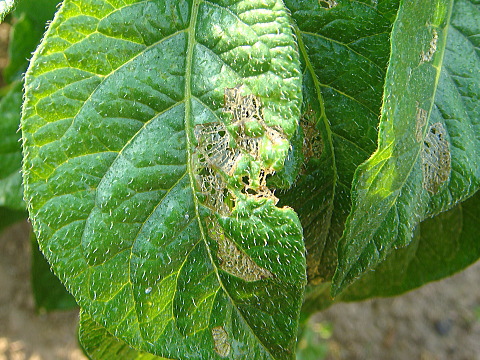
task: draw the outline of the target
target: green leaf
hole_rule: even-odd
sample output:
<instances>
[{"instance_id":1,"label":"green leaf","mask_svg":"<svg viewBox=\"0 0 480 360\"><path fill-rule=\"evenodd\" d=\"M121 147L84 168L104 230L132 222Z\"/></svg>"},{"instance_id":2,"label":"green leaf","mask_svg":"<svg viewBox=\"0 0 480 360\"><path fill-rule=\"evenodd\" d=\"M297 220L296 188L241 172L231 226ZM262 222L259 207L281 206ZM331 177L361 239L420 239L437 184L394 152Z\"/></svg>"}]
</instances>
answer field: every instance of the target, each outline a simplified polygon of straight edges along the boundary
<instances>
[{"instance_id":1,"label":"green leaf","mask_svg":"<svg viewBox=\"0 0 480 360\"><path fill-rule=\"evenodd\" d=\"M313 284L331 279L337 264L337 243L343 231L345 221L350 209L350 189L355 169L375 151L377 135L376 130L383 93L385 74L390 52L389 36L399 1L384 0L376 1L373 7L371 1L337 1L337 5L329 9L322 6L324 2L287 0L286 4L296 22L299 47L303 60L304 98L302 123L306 139L303 145L307 160L305 167L295 186L280 196L282 203L292 206L297 212L303 225L306 245L309 282Z\"/></svg>"},{"instance_id":2,"label":"green leaf","mask_svg":"<svg viewBox=\"0 0 480 360\"><path fill-rule=\"evenodd\" d=\"M275 208L273 195L265 185L267 175L281 169L300 115L301 93L300 64L287 12L280 1L157 2L153 1L97 1L65 0L27 71L23 119L25 196L40 247L57 274L81 306L110 333L135 348L168 358L293 359L300 309L306 278L301 224L291 208Z\"/></svg>"},{"instance_id":3,"label":"green leaf","mask_svg":"<svg viewBox=\"0 0 480 360\"><path fill-rule=\"evenodd\" d=\"M130 347L107 332L105 328L96 323L83 309L80 313L79 332L79 341L86 355L92 360L111 359L134 360L159 360L166 359L157 356L136 350Z\"/></svg>"},{"instance_id":4,"label":"green leaf","mask_svg":"<svg viewBox=\"0 0 480 360\"><path fill-rule=\"evenodd\" d=\"M341 301L357 301L376 296L394 296L418 287L426 283L450 276L472 264L480 258L480 244L478 240L480 205L480 193L477 192L474 196L450 210L430 219L424 220L416 230L412 241L407 247L393 251L388 255L386 260L377 267L374 272L368 273L339 296Z\"/></svg>"},{"instance_id":5,"label":"green leaf","mask_svg":"<svg viewBox=\"0 0 480 360\"><path fill-rule=\"evenodd\" d=\"M22 157L20 139L21 136L18 130L21 116L22 96L22 82L16 82L11 87L9 91L0 101L0 206L5 206L13 209L20 210L25 209L25 204L23 200L23 194L21 172L21 161Z\"/></svg>"},{"instance_id":6,"label":"green leaf","mask_svg":"<svg viewBox=\"0 0 480 360\"><path fill-rule=\"evenodd\" d=\"M392 35L392 54L387 74L379 137L379 147L375 154L357 170L353 195L353 207L346 224L344 235L339 245L339 265L333 281L332 293L337 294L358 277L381 262L393 248L405 246L411 242L414 227L425 217L447 209L470 196L478 189L480 172L478 159L479 137L478 108L471 104L478 103L479 64L478 59L478 41L475 37L475 20L478 16L478 5L463 0L456 1L452 15L453 1L411 1L402 4Z\"/></svg>"},{"instance_id":7,"label":"green leaf","mask_svg":"<svg viewBox=\"0 0 480 360\"><path fill-rule=\"evenodd\" d=\"M59 280L52 272L48 263L43 255L40 251L38 245L35 235L32 232L31 237L32 260L31 275L32 288L37 312L42 312L56 310L65 310L77 307L77 305L72 295L66 290L64 285Z\"/></svg>"},{"instance_id":8,"label":"green leaf","mask_svg":"<svg viewBox=\"0 0 480 360\"><path fill-rule=\"evenodd\" d=\"M28 60L40 41L45 31L47 21L52 20L59 0L22 0L17 2L15 10L13 13L15 20L11 29L8 53L9 53L9 62L3 71L5 81L9 83L17 80L21 80L28 65Z\"/></svg>"},{"instance_id":9,"label":"green leaf","mask_svg":"<svg viewBox=\"0 0 480 360\"><path fill-rule=\"evenodd\" d=\"M12 10L15 4L15 0L0 0L0 22L4 20L5 16L9 14Z\"/></svg>"}]
</instances>

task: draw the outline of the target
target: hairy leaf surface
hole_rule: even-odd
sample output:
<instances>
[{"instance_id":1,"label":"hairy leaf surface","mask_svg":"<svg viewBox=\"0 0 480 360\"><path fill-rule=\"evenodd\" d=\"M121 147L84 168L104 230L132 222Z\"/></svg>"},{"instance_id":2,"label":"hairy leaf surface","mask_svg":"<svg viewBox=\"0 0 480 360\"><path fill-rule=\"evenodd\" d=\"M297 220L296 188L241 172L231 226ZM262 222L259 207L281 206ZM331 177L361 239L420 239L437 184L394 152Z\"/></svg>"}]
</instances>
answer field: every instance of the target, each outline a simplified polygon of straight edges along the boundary
<instances>
[{"instance_id":1,"label":"hairy leaf surface","mask_svg":"<svg viewBox=\"0 0 480 360\"><path fill-rule=\"evenodd\" d=\"M479 66L478 57L478 25L474 19L478 18L478 6L470 1L415 1L403 3L392 34L392 54L387 74L379 137L379 147L375 154L359 168L356 175L352 211L348 218L344 235L339 247L339 265L333 281L333 293L337 294L358 277L381 262L393 248L406 246L411 241L414 227L425 217L447 209L470 196L478 189L480 177L478 149L479 145L479 124L478 103Z\"/></svg>"},{"instance_id":2,"label":"hairy leaf surface","mask_svg":"<svg viewBox=\"0 0 480 360\"><path fill-rule=\"evenodd\" d=\"M25 192L32 221L43 252L82 308L109 332L133 347L169 358L292 359L305 280L305 261L301 226L292 208L277 208L264 182L267 175L280 170L287 154L288 140L297 129L301 100L301 77L298 56L286 11L280 1L95 1L65 0L27 72L23 120Z\"/></svg>"}]
</instances>

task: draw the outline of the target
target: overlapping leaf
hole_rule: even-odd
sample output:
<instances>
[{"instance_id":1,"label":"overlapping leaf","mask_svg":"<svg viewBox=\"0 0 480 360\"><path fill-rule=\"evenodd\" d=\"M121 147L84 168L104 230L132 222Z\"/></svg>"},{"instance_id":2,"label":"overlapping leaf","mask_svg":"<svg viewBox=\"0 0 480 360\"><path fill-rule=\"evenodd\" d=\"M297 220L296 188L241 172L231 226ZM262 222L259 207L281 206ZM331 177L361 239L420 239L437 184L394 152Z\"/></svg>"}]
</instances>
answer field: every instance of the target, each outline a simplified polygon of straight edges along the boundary
<instances>
[{"instance_id":1,"label":"overlapping leaf","mask_svg":"<svg viewBox=\"0 0 480 360\"><path fill-rule=\"evenodd\" d=\"M225 89L241 88L245 96L252 94L261 101L263 124L276 140L262 138L260 162L249 161L250 173L254 174L254 165L267 164L277 167L284 153L282 145L296 130L301 100L301 82L298 59L288 17L280 1L207 2L95 1L66 0L49 30L27 73L23 122L25 191L33 224L42 250L81 306L112 334L129 344L155 354L172 358L288 359L293 357L298 319L305 282L305 258L300 224L292 209L275 207L272 199L261 199L247 193L237 193L236 205L228 216L216 214L205 200L210 194L199 194L195 160L197 149L195 128L214 123L231 125L231 113L223 110Z\"/></svg>"},{"instance_id":2,"label":"overlapping leaf","mask_svg":"<svg viewBox=\"0 0 480 360\"><path fill-rule=\"evenodd\" d=\"M304 89L303 119L307 132L309 127L316 127L321 136L321 141L312 140L307 133L304 146L317 146L321 156L308 156L303 173L294 187L281 196L281 200L290 205L298 212L303 225L307 250L309 280L313 283L328 280L332 277L336 267L337 243L342 234L345 220L350 210L350 188L355 170L375 149L377 135L376 130L383 93L384 78L390 51L390 33L399 1L357 1L337 1L333 8L325 6L328 2L287 0L286 4L296 23L300 50L303 57Z\"/></svg>"},{"instance_id":3,"label":"overlapping leaf","mask_svg":"<svg viewBox=\"0 0 480 360\"><path fill-rule=\"evenodd\" d=\"M395 24L392 39L392 53L387 77L379 138L379 148L373 157L359 168L355 182L354 205L346 226L345 235L339 246L339 267L334 279L333 292L338 293L359 276L382 261L393 248L407 245L411 240L414 227L426 216L445 210L473 194L478 188L480 175L478 159L479 138L478 107L472 104L478 103L478 42L478 29L474 19L478 18L478 6L470 1L404 2ZM429 155L432 150L438 155L433 167ZM432 139L441 139L436 146Z\"/></svg>"}]
</instances>

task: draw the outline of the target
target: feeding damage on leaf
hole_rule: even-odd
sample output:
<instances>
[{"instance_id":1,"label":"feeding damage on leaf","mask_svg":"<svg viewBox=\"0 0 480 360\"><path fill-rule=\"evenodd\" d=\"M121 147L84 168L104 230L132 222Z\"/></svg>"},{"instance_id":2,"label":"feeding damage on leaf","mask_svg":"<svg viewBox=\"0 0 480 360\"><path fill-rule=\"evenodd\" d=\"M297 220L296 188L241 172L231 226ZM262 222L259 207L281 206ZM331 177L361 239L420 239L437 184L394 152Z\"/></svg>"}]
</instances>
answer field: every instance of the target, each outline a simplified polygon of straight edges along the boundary
<instances>
[{"instance_id":1,"label":"feeding damage on leaf","mask_svg":"<svg viewBox=\"0 0 480 360\"><path fill-rule=\"evenodd\" d=\"M319 4L323 7L329 9L331 9L337 6L338 4L339 3L335 0L319 0Z\"/></svg>"},{"instance_id":2,"label":"feeding damage on leaf","mask_svg":"<svg viewBox=\"0 0 480 360\"><path fill-rule=\"evenodd\" d=\"M228 335L226 331L222 326L220 326L212 328L212 335L214 342L214 350L222 357L226 357L229 355L231 347L229 342L228 341Z\"/></svg>"},{"instance_id":3,"label":"feeding damage on leaf","mask_svg":"<svg viewBox=\"0 0 480 360\"><path fill-rule=\"evenodd\" d=\"M437 48L438 36L436 29L432 29L432 38L429 44L429 48L426 52L422 51L421 56L421 62L428 62L432 60Z\"/></svg>"},{"instance_id":4,"label":"feeding damage on leaf","mask_svg":"<svg viewBox=\"0 0 480 360\"><path fill-rule=\"evenodd\" d=\"M301 116L300 121L300 125L302 129L303 133L303 139L302 150L304 157L304 164L308 164L309 160L313 158L320 159L323 149L323 141L320 132L317 130L316 125L317 117L312 108L308 108L305 113Z\"/></svg>"},{"instance_id":5,"label":"feeding damage on leaf","mask_svg":"<svg viewBox=\"0 0 480 360\"><path fill-rule=\"evenodd\" d=\"M247 196L259 199L272 199L276 205L278 200L272 191L267 186L267 178L282 168L290 146L289 142L281 129L268 126L263 118L260 98L252 94L242 95L243 86L239 85L233 88L225 88L225 101L224 112L233 114L231 122L227 125L221 122L214 122L197 125L194 131L197 145L193 158L193 166L200 191L204 196L203 204L223 216L228 216L235 205L235 201L241 196Z\"/></svg>"},{"instance_id":6,"label":"feeding damage on leaf","mask_svg":"<svg viewBox=\"0 0 480 360\"><path fill-rule=\"evenodd\" d=\"M416 138L417 142L421 142L423 138L423 130L428 120L428 112L422 108L418 107L418 103L417 105L416 118Z\"/></svg>"},{"instance_id":7,"label":"feeding damage on leaf","mask_svg":"<svg viewBox=\"0 0 480 360\"><path fill-rule=\"evenodd\" d=\"M210 216L207 223L209 236L217 243L218 247L217 255L220 261L220 268L225 271L248 282L257 281L274 276L271 272L255 263L250 256L240 249L237 246L233 241L226 236L218 223L213 216Z\"/></svg>"},{"instance_id":8,"label":"feeding damage on leaf","mask_svg":"<svg viewBox=\"0 0 480 360\"><path fill-rule=\"evenodd\" d=\"M430 127L424 140L424 145L422 151L423 175L423 187L428 191L433 194L437 193L441 185L449 178L451 170L451 157L446 130L442 123L438 122L430 126Z\"/></svg>"}]
</instances>

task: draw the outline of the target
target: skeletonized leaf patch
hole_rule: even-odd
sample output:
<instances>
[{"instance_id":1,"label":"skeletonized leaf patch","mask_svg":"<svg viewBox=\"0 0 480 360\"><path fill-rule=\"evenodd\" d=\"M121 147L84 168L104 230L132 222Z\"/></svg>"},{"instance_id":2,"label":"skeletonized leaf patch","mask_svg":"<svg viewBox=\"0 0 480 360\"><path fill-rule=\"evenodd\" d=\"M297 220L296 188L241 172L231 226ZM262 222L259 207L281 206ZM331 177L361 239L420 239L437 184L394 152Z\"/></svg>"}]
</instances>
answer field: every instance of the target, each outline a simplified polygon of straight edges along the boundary
<instances>
[{"instance_id":1,"label":"skeletonized leaf patch","mask_svg":"<svg viewBox=\"0 0 480 360\"><path fill-rule=\"evenodd\" d=\"M438 122L430 126L430 127L424 140L424 145L422 151L423 175L423 187L428 191L433 194L437 193L441 185L449 178L451 170L451 157L446 130L442 123Z\"/></svg>"}]
</instances>

